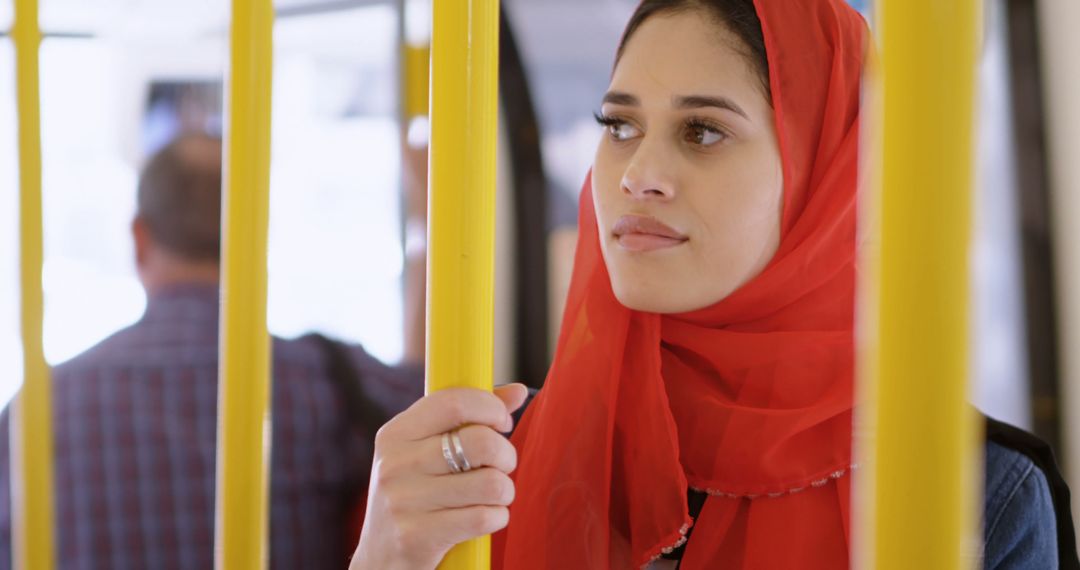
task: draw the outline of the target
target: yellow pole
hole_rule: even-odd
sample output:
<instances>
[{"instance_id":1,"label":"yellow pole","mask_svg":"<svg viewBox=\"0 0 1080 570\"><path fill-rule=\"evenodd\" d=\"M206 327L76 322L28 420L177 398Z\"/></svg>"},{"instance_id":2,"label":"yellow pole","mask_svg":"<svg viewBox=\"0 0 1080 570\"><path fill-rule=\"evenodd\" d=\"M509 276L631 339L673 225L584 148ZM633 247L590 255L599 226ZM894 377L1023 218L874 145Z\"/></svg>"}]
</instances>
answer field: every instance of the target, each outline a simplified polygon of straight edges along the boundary
<instances>
[{"instance_id":1,"label":"yellow pole","mask_svg":"<svg viewBox=\"0 0 1080 570\"><path fill-rule=\"evenodd\" d=\"M976 506L981 485L977 420L967 403L969 260L973 177L976 65L981 17L979 0L883 0L879 5L879 37L883 39L878 148L878 185L881 227L876 289L870 295L878 300L877 361L871 364L875 383L876 457L871 463L873 497L872 568L906 570L914 568L954 569L975 567L972 545L978 545Z\"/></svg>"},{"instance_id":2,"label":"yellow pole","mask_svg":"<svg viewBox=\"0 0 1080 570\"><path fill-rule=\"evenodd\" d=\"M255 570L267 567L267 497L269 444L270 345L266 322L268 198L269 190L273 10L271 0L233 0L231 62L226 141L226 166L223 210L222 309L221 315L216 513L216 569L221 570Z\"/></svg>"},{"instance_id":3,"label":"yellow pole","mask_svg":"<svg viewBox=\"0 0 1080 570\"><path fill-rule=\"evenodd\" d=\"M414 129L429 128L430 61L431 55L430 34L426 37L416 37L408 31L419 24L409 19L418 17L405 8L410 2L402 2L401 65L401 113L400 120L402 172L403 241L405 260L403 283L405 304L404 309L405 326L404 331L405 348L403 361L416 362L424 358L425 348L426 314L425 305L427 196L429 132L413 133ZM422 17L431 18L430 8Z\"/></svg>"},{"instance_id":4,"label":"yellow pole","mask_svg":"<svg viewBox=\"0 0 1080 570\"><path fill-rule=\"evenodd\" d=\"M427 387L430 392L458 385L491 390L493 386L494 252L496 149L498 106L498 26L499 6L497 0L437 0L433 3L431 124L428 265ZM440 566L443 570L478 570L490 566L490 541L486 537L454 547Z\"/></svg>"},{"instance_id":5,"label":"yellow pole","mask_svg":"<svg viewBox=\"0 0 1080 570\"><path fill-rule=\"evenodd\" d=\"M39 93L39 50L41 35L38 23L38 0L16 0L12 35L16 50L20 199L21 252L20 257L21 292L21 330L23 345L24 384L15 404L10 446L12 451L13 551L15 567L24 570L51 570L55 565L54 537L53 464L53 448L50 373L43 354L43 293L42 289L43 233L41 187L40 102Z\"/></svg>"},{"instance_id":6,"label":"yellow pole","mask_svg":"<svg viewBox=\"0 0 1080 570\"><path fill-rule=\"evenodd\" d=\"M406 119L428 116L429 108L430 53L431 49L429 45L419 45L405 44L403 51L403 62L405 69L404 89L405 93L404 102L404 114Z\"/></svg>"}]
</instances>

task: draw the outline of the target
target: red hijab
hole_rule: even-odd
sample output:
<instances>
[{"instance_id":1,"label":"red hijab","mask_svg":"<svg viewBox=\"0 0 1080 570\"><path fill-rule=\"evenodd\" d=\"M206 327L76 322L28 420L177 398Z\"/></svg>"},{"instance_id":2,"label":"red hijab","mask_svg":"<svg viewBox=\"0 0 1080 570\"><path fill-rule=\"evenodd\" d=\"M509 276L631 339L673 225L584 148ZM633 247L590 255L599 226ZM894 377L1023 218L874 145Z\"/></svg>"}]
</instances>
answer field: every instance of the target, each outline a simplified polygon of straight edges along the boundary
<instances>
[{"instance_id":1,"label":"red hijab","mask_svg":"<svg viewBox=\"0 0 1080 570\"><path fill-rule=\"evenodd\" d=\"M766 42L775 115L785 176L781 246L761 275L716 305L687 314L661 315L631 311L616 301L601 254L590 185L586 184L580 199L580 232L572 281L555 359L544 387L512 437L522 459L515 477L518 491L509 529L496 538L495 560L508 569L638 568L683 542L687 529L694 528L680 568L847 568L853 392L856 199L860 85L866 35L865 22L842 0L755 0ZM710 495L696 521L688 515L687 489L706 490Z\"/></svg>"}]
</instances>

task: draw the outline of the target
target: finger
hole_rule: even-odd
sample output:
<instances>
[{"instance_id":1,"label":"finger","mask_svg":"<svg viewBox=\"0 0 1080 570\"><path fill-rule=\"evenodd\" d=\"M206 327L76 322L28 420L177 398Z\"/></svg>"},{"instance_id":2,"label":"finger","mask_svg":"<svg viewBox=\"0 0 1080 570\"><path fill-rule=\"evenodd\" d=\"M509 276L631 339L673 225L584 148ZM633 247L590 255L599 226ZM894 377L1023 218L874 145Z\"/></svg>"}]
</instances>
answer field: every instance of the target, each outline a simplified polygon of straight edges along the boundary
<instances>
[{"instance_id":1,"label":"finger","mask_svg":"<svg viewBox=\"0 0 1080 570\"><path fill-rule=\"evenodd\" d=\"M417 512L428 512L477 506L508 506L513 502L515 495L514 483L508 475L493 468L483 468L464 473L447 475L429 478L421 485L417 485L415 481L410 482L408 492L403 492L398 495L408 509Z\"/></svg>"},{"instance_id":2,"label":"finger","mask_svg":"<svg viewBox=\"0 0 1080 570\"><path fill-rule=\"evenodd\" d=\"M437 511L420 516L418 522L421 528L430 529L432 539L442 543L448 548L471 539L495 533L506 527L509 521L509 510L505 507L483 506L470 507Z\"/></svg>"},{"instance_id":3,"label":"finger","mask_svg":"<svg viewBox=\"0 0 1080 570\"><path fill-rule=\"evenodd\" d=\"M380 457L377 465L380 477L391 480L403 478L438 476L453 473L453 470L446 458L442 445L442 434L417 442L409 442L398 446L397 452ZM506 473L511 473L517 466L517 452L512 443L503 435L486 426L473 425L462 428L458 431L464 455L472 469L490 467ZM451 455L455 452L451 439L450 443Z\"/></svg>"},{"instance_id":4,"label":"finger","mask_svg":"<svg viewBox=\"0 0 1080 570\"><path fill-rule=\"evenodd\" d=\"M505 473L511 473L517 467L517 452L512 443L503 435L488 427L475 425L462 428L458 431L463 453L471 468L476 469L486 467L490 467ZM441 475L453 473L445 457L442 446L442 435L424 440L423 445L414 446L410 452L420 455L409 459L410 464L418 467L425 475ZM451 453L454 449L451 441Z\"/></svg>"},{"instance_id":5,"label":"finger","mask_svg":"<svg viewBox=\"0 0 1080 570\"><path fill-rule=\"evenodd\" d=\"M413 441L423 440L452 430L462 426L474 424L502 430L513 423L503 401L492 393L484 390L469 388L448 388L424 397L407 410L390 421L384 429L400 438Z\"/></svg>"},{"instance_id":6,"label":"finger","mask_svg":"<svg viewBox=\"0 0 1080 570\"><path fill-rule=\"evenodd\" d=\"M518 410L525 402L528 398L529 394L528 388L525 385L518 383L509 384L495 388L494 394L503 401L508 412L512 413Z\"/></svg>"}]
</instances>

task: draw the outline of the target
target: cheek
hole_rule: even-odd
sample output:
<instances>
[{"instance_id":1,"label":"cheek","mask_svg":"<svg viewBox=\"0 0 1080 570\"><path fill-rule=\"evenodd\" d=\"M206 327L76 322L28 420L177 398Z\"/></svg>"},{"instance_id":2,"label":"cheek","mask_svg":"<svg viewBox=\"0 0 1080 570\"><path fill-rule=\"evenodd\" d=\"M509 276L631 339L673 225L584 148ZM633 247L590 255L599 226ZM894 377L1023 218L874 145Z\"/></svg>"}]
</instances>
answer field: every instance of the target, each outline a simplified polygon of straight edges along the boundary
<instances>
[{"instance_id":1,"label":"cheek","mask_svg":"<svg viewBox=\"0 0 1080 570\"><path fill-rule=\"evenodd\" d=\"M710 174L710 179L718 182L694 195L694 206L703 229L703 240L696 252L709 260L701 265L735 273L734 278L739 281L763 268L778 248L782 213L783 180L775 168L764 162L751 169L745 161L739 168Z\"/></svg>"},{"instance_id":2,"label":"cheek","mask_svg":"<svg viewBox=\"0 0 1080 570\"><path fill-rule=\"evenodd\" d=\"M768 156L751 156L744 159L736 157L700 175L700 179L710 183L696 185L702 190L694 193L695 209L699 212L704 226L710 228L710 233L735 233L748 231L753 234L768 233L779 229L782 213L783 180L778 159L770 161Z\"/></svg>"}]
</instances>

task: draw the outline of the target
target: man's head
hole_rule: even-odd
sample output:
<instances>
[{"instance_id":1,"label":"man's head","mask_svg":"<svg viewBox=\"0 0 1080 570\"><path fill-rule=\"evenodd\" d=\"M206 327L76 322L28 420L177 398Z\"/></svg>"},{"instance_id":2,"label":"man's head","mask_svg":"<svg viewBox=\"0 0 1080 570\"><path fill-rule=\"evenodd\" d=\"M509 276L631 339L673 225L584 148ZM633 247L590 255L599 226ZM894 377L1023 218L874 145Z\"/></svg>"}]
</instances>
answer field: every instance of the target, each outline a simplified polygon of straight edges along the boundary
<instances>
[{"instance_id":1,"label":"man's head","mask_svg":"<svg viewBox=\"0 0 1080 570\"><path fill-rule=\"evenodd\" d=\"M222 145L220 139L204 135L191 134L179 137L152 157L142 172L137 192L137 211L133 226L137 267L141 281L148 292L173 285L187 283L216 283L219 275L222 168Z\"/></svg>"}]
</instances>

